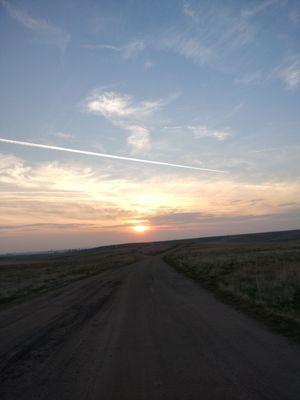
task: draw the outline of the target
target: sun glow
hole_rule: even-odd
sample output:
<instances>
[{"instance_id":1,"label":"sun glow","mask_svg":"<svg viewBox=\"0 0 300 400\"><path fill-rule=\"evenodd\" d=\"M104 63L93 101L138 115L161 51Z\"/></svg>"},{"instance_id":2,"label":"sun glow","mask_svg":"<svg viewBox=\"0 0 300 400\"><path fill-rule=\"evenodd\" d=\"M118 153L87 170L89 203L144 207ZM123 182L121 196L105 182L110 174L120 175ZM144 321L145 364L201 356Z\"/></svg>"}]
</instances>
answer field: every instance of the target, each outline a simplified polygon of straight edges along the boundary
<instances>
[{"instance_id":1,"label":"sun glow","mask_svg":"<svg viewBox=\"0 0 300 400\"><path fill-rule=\"evenodd\" d=\"M136 225L138 226L133 226L132 230L133 229L136 233L143 233L149 230L149 227L144 225Z\"/></svg>"}]
</instances>

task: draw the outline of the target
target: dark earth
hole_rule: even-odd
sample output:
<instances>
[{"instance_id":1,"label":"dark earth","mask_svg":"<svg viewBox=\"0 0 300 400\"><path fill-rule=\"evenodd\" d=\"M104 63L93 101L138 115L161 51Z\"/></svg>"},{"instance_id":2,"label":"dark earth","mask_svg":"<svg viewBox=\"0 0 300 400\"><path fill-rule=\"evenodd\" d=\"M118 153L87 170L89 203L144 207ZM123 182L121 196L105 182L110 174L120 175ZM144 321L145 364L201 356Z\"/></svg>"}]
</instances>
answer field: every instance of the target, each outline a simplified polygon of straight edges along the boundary
<instances>
[{"instance_id":1,"label":"dark earth","mask_svg":"<svg viewBox=\"0 0 300 400\"><path fill-rule=\"evenodd\" d=\"M144 259L133 264L113 269L44 294L28 301L10 306L0 312L0 396L2 400L20 399L77 400L91 399L118 400L142 400L243 399L300 400L300 349L298 344L270 331L260 323L244 315L230 306L222 303L210 293L191 280L178 273L163 261L162 255L147 255Z\"/></svg>"}]
</instances>

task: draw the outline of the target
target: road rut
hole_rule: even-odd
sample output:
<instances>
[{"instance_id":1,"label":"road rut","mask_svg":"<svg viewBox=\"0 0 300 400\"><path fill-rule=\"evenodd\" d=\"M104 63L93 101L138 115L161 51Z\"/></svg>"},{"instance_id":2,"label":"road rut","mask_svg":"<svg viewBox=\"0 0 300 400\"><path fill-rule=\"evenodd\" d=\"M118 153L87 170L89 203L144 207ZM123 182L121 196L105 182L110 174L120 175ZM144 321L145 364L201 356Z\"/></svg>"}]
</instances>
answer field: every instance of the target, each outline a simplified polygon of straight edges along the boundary
<instances>
[{"instance_id":1,"label":"road rut","mask_svg":"<svg viewBox=\"0 0 300 400\"><path fill-rule=\"evenodd\" d=\"M257 322L215 299L213 295L192 281L177 273L158 256L149 256L144 260L131 265L102 273L2 311L0 315L0 399L42 399L75 400L79 399L130 400L153 400L246 399L295 400L300 398L300 348L286 339L269 331Z\"/></svg>"}]
</instances>

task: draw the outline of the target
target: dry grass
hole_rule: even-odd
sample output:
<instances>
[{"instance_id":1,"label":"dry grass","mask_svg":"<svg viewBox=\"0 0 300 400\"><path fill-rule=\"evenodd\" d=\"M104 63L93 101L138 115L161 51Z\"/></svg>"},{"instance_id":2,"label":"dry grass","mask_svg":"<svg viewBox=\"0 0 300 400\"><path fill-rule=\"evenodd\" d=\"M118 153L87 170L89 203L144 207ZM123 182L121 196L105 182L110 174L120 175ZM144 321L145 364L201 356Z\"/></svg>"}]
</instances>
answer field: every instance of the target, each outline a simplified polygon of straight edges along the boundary
<instances>
[{"instance_id":1,"label":"dry grass","mask_svg":"<svg viewBox=\"0 0 300 400\"><path fill-rule=\"evenodd\" d=\"M300 338L300 240L274 243L231 243L201 244L201 243L184 246L170 254L165 259L179 271L199 281L206 287L212 290L222 298L236 305L269 324L274 328L296 338Z\"/></svg>"},{"instance_id":2,"label":"dry grass","mask_svg":"<svg viewBox=\"0 0 300 400\"><path fill-rule=\"evenodd\" d=\"M27 299L45 292L49 290L64 286L72 282L98 274L108 269L124 266L132 263L150 255L157 255L175 246L169 242L155 242L153 243L128 244L103 247L87 250L82 250L48 254L40 254L32 255L0 257L0 306L4 306L22 300Z\"/></svg>"},{"instance_id":3,"label":"dry grass","mask_svg":"<svg viewBox=\"0 0 300 400\"><path fill-rule=\"evenodd\" d=\"M4 305L8 304L35 296L49 290L58 288L77 280L89 277L100 273L108 269L127 265L143 258L136 248L128 246L121 249L121 247L70 252L60 254L44 255L35 255L31 256L0 258L0 305Z\"/></svg>"}]
</instances>

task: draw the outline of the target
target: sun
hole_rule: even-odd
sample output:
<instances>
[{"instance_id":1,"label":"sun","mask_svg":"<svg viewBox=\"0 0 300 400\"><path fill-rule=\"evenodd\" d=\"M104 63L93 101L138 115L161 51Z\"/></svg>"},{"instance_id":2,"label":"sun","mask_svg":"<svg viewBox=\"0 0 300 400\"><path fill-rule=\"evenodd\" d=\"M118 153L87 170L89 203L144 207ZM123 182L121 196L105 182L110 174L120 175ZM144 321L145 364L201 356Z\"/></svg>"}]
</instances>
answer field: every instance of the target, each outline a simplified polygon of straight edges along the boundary
<instances>
[{"instance_id":1,"label":"sun","mask_svg":"<svg viewBox=\"0 0 300 400\"><path fill-rule=\"evenodd\" d=\"M137 233L143 233L149 230L149 226L141 225L135 225L137 226L133 226L132 229Z\"/></svg>"}]
</instances>

